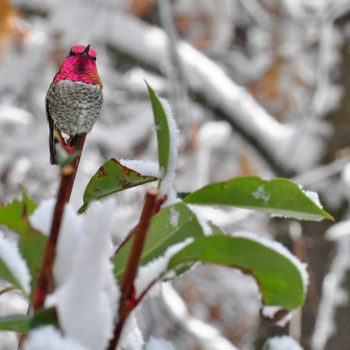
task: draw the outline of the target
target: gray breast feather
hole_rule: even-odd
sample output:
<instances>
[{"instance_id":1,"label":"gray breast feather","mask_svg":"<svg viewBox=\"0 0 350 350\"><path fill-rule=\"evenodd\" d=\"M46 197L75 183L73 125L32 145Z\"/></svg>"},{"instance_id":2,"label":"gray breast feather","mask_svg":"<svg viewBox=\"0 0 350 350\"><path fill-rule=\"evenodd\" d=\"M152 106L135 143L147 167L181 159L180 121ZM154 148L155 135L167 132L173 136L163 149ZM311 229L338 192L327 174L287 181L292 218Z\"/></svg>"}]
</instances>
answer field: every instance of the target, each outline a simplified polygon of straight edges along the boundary
<instances>
[{"instance_id":1,"label":"gray breast feather","mask_svg":"<svg viewBox=\"0 0 350 350\"><path fill-rule=\"evenodd\" d=\"M67 80L63 80L55 84L52 84L48 92L47 97L48 107L50 115L54 122L56 128L70 136L74 136L81 133L89 133L100 114L103 102L102 90L100 86L98 85L87 84L82 82L74 82Z\"/></svg>"}]
</instances>

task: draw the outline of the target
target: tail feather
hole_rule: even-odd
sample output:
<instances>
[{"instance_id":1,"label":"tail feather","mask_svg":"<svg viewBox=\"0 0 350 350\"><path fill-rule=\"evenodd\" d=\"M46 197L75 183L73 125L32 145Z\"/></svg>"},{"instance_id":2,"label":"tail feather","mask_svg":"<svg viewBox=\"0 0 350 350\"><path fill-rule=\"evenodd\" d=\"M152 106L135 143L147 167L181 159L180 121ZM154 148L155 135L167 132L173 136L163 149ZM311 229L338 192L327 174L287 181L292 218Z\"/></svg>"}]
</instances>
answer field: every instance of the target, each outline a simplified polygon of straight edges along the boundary
<instances>
[{"instance_id":1,"label":"tail feather","mask_svg":"<svg viewBox=\"0 0 350 350\"><path fill-rule=\"evenodd\" d=\"M55 129L53 120L51 117L48 105L48 99L46 96L46 102L45 100L46 106L46 113L49 126L49 145L50 159L50 163L54 165L55 164L57 164L56 152L55 143L56 145L55 133Z\"/></svg>"},{"instance_id":2,"label":"tail feather","mask_svg":"<svg viewBox=\"0 0 350 350\"><path fill-rule=\"evenodd\" d=\"M49 123L49 143L50 159L50 163L54 165L55 164L57 164L56 153L56 149L55 145L57 141L55 138L54 128L54 124L52 119L50 118L48 119Z\"/></svg>"}]
</instances>

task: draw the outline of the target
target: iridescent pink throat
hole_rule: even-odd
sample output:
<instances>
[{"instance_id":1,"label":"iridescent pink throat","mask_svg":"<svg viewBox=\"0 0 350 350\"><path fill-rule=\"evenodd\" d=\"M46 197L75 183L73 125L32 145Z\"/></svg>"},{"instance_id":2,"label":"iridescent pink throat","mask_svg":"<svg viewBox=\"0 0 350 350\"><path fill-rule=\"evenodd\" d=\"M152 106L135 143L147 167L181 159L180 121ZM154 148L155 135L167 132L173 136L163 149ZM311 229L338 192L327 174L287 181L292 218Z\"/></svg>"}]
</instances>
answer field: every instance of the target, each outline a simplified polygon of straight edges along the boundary
<instances>
[{"instance_id":1,"label":"iridescent pink throat","mask_svg":"<svg viewBox=\"0 0 350 350\"><path fill-rule=\"evenodd\" d=\"M56 83L62 80L78 81L83 82L88 84L99 85L102 87L102 83L99 77L95 61L89 56L82 56L76 55L72 56L67 56L60 68L60 71L56 75L52 83Z\"/></svg>"}]
</instances>

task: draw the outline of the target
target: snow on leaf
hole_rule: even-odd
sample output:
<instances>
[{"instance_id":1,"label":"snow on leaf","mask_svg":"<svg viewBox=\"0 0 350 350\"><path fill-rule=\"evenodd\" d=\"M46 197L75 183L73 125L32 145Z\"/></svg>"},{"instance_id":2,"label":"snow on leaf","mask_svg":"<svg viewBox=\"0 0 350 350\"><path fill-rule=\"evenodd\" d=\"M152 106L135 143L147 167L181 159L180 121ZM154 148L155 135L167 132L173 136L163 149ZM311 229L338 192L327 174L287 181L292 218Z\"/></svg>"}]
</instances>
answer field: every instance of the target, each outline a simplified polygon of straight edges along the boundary
<instances>
[{"instance_id":1,"label":"snow on leaf","mask_svg":"<svg viewBox=\"0 0 350 350\"><path fill-rule=\"evenodd\" d=\"M177 227L179 220L179 215L180 215L178 211L175 210L177 209L173 206L171 207L170 208L170 215L171 213L170 219L170 223L173 227Z\"/></svg>"},{"instance_id":2,"label":"snow on leaf","mask_svg":"<svg viewBox=\"0 0 350 350\"><path fill-rule=\"evenodd\" d=\"M90 350L80 344L75 340L69 337L62 335L57 329L52 326L47 326L36 329L29 334L28 338L25 343L24 350Z\"/></svg>"},{"instance_id":3,"label":"snow on leaf","mask_svg":"<svg viewBox=\"0 0 350 350\"><path fill-rule=\"evenodd\" d=\"M174 118L169 104L165 99L159 98L150 85L146 82L152 106L156 129L158 148L158 158L160 170L159 172L160 178L160 191L161 195L166 195L172 187L174 181L177 159L177 152L179 131Z\"/></svg>"},{"instance_id":4,"label":"snow on leaf","mask_svg":"<svg viewBox=\"0 0 350 350\"><path fill-rule=\"evenodd\" d=\"M202 212L203 208L200 207L195 205L187 205L190 209L195 215L198 221L202 228L204 235L209 236L213 234L213 230L209 223L206 219Z\"/></svg>"},{"instance_id":5,"label":"snow on leaf","mask_svg":"<svg viewBox=\"0 0 350 350\"><path fill-rule=\"evenodd\" d=\"M118 293L112 271L112 265L110 261L110 256L112 251L111 230L111 220L114 201L105 201L104 205L94 202L84 218L84 222L78 243L75 247L70 264L70 269L66 269L67 275L61 285L47 301L50 306L55 305L62 328L65 334L77 340L91 350L97 350L105 348L112 334L117 300L119 300ZM62 234L62 239L69 241L60 244L66 247L70 241L66 234ZM60 265L60 259L65 258L63 253L57 260Z\"/></svg>"},{"instance_id":6,"label":"snow on leaf","mask_svg":"<svg viewBox=\"0 0 350 350\"><path fill-rule=\"evenodd\" d=\"M164 255L169 246L182 242L188 237L199 237L203 235L202 229L196 217L186 205L180 202L174 205L175 209L179 214L178 225L175 227L170 224L171 212L171 207L167 207L163 209L153 217L147 234L147 238L145 244L141 259L141 264L144 265L150 262L160 256ZM112 258L115 269L115 276L120 280L125 270L128 257L130 253L133 242L133 236L129 241L124 244L118 252Z\"/></svg>"},{"instance_id":7,"label":"snow on leaf","mask_svg":"<svg viewBox=\"0 0 350 350\"><path fill-rule=\"evenodd\" d=\"M162 98L158 98L162 106L166 116L168 124L170 140L169 156L168 161L167 168L161 183L160 192L163 195L167 194L171 188L174 181L177 162L177 152L179 133L171 108L167 100Z\"/></svg>"},{"instance_id":8,"label":"snow on leaf","mask_svg":"<svg viewBox=\"0 0 350 350\"><path fill-rule=\"evenodd\" d=\"M164 255L156 258L145 265L140 267L139 268L135 284L136 295L140 296L145 289L153 282L157 280L167 268L169 260L178 252L182 249L194 241L193 237L187 237L183 242L177 243L171 246L165 251Z\"/></svg>"},{"instance_id":9,"label":"snow on leaf","mask_svg":"<svg viewBox=\"0 0 350 350\"><path fill-rule=\"evenodd\" d=\"M303 191L307 197L313 201L320 209L323 209L323 207L319 199L319 196L317 192L304 190Z\"/></svg>"},{"instance_id":10,"label":"snow on leaf","mask_svg":"<svg viewBox=\"0 0 350 350\"><path fill-rule=\"evenodd\" d=\"M7 279L4 277L8 277L10 283L12 283L17 287L21 288L27 295L30 293L30 282L31 278L29 270L27 265L25 261L20 254L18 247L16 243L5 238L4 234L0 230L0 262L4 265L0 272L4 272L7 275L5 276L1 273L0 277Z\"/></svg>"},{"instance_id":11,"label":"snow on leaf","mask_svg":"<svg viewBox=\"0 0 350 350\"><path fill-rule=\"evenodd\" d=\"M181 199L177 197L177 192L172 188L170 188L168 192L166 197L166 201L162 204L161 208L166 208L164 207L170 206L177 203L181 202Z\"/></svg>"},{"instance_id":12,"label":"snow on leaf","mask_svg":"<svg viewBox=\"0 0 350 350\"><path fill-rule=\"evenodd\" d=\"M90 180L85 189L83 197L83 201L84 203L79 210L79 214L85 212L89 204L93 201L95 201L111 195L118 192L153 181L157 180L157 177L142 175L136 171L123 165L117 160L113 158L107 161L101 166Z\"/></svg>"},{"instance_id":13,"label":"snow on leaf","mask_svg":"<svg viewBox=\"0 0 350 350\"><path fill-rule=\"evenodd\" d=\"M124 166L128 168L132 169L137 172L144 176L149 176L158 177L159 175L159 167L157 163L149 161L137 160L132 160L122 159L118 162Z\"/></svg>"},{"instance_id":14,"label":"snow on leaf","mask_svg":"<svg viewBox=\"0 0 350 350\"><path fill-rule=\"evenodd\" d=\"M256 191L252 193L252 196L256 199L261 199L263 202L268 203L270 198L270 196L265 190L263 185L262 185L258 187Z\"/></svg>"},{"instance_id":15,"label":"snow on leaf","mask_svg":"<svg viewBox=\"0 0 350 350\"><path fill-rule=\"evenodd\" d=\"M230 179L226 181L218 182L207 185L193 192L184 198L185 203L204 205L221 205L238 207L256 210L268 213L271 215L288 217L300 220L312 220L319 221L325 219L333 220L332 216L321 208L302 191L298 185L288 179L278 178L267 180L254 176L243 176Z\"/></svg>"},{"instance_id":16,"label":"snow on leaf","mask_svg":"<svg viewBox=\"0 0 350 350\"><path fill-rule=\"evenodd\" d=\"M190 244L173 256L169 262L168 269L175 269L189 263L199 262L216 264L240 269L244 272L254 277L258 284L261 294L262 302L266 305L279 305L287 311L291 311L301 307L305 300L305 277L302 276L304 266L299 262L299 266L293 262L289 255L280 248L275 246L246 235L235 237L236 236L214 235L209 237L205 236L196 238L194 242Z\"/></svg>"}]
</instances>

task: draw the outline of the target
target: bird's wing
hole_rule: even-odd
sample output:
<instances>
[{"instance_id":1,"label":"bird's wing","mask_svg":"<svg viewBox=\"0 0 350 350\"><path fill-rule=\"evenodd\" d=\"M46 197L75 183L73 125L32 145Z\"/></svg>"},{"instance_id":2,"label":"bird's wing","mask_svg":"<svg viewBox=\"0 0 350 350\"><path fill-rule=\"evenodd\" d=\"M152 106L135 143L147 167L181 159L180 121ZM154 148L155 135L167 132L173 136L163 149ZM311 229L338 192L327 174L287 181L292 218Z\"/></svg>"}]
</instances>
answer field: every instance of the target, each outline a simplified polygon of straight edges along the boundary
<instances>
[{"instance_id":1,"label":"bird's wing","mask_svg":"<svg viewBox=\"0 0 350 350\"><path fill-rule=\"evenodd\" d=\"M48 105L48 99L46 95L46 102L45 100L46 108L46 112L47 118L49 125L49 143L50 159L50 163L53 164L57 164L56 153L55 145L56 141L55 139L55 135L54 128L55 130L54 122L50 114L49 108Z\"/></svg>"}]
</instances>

